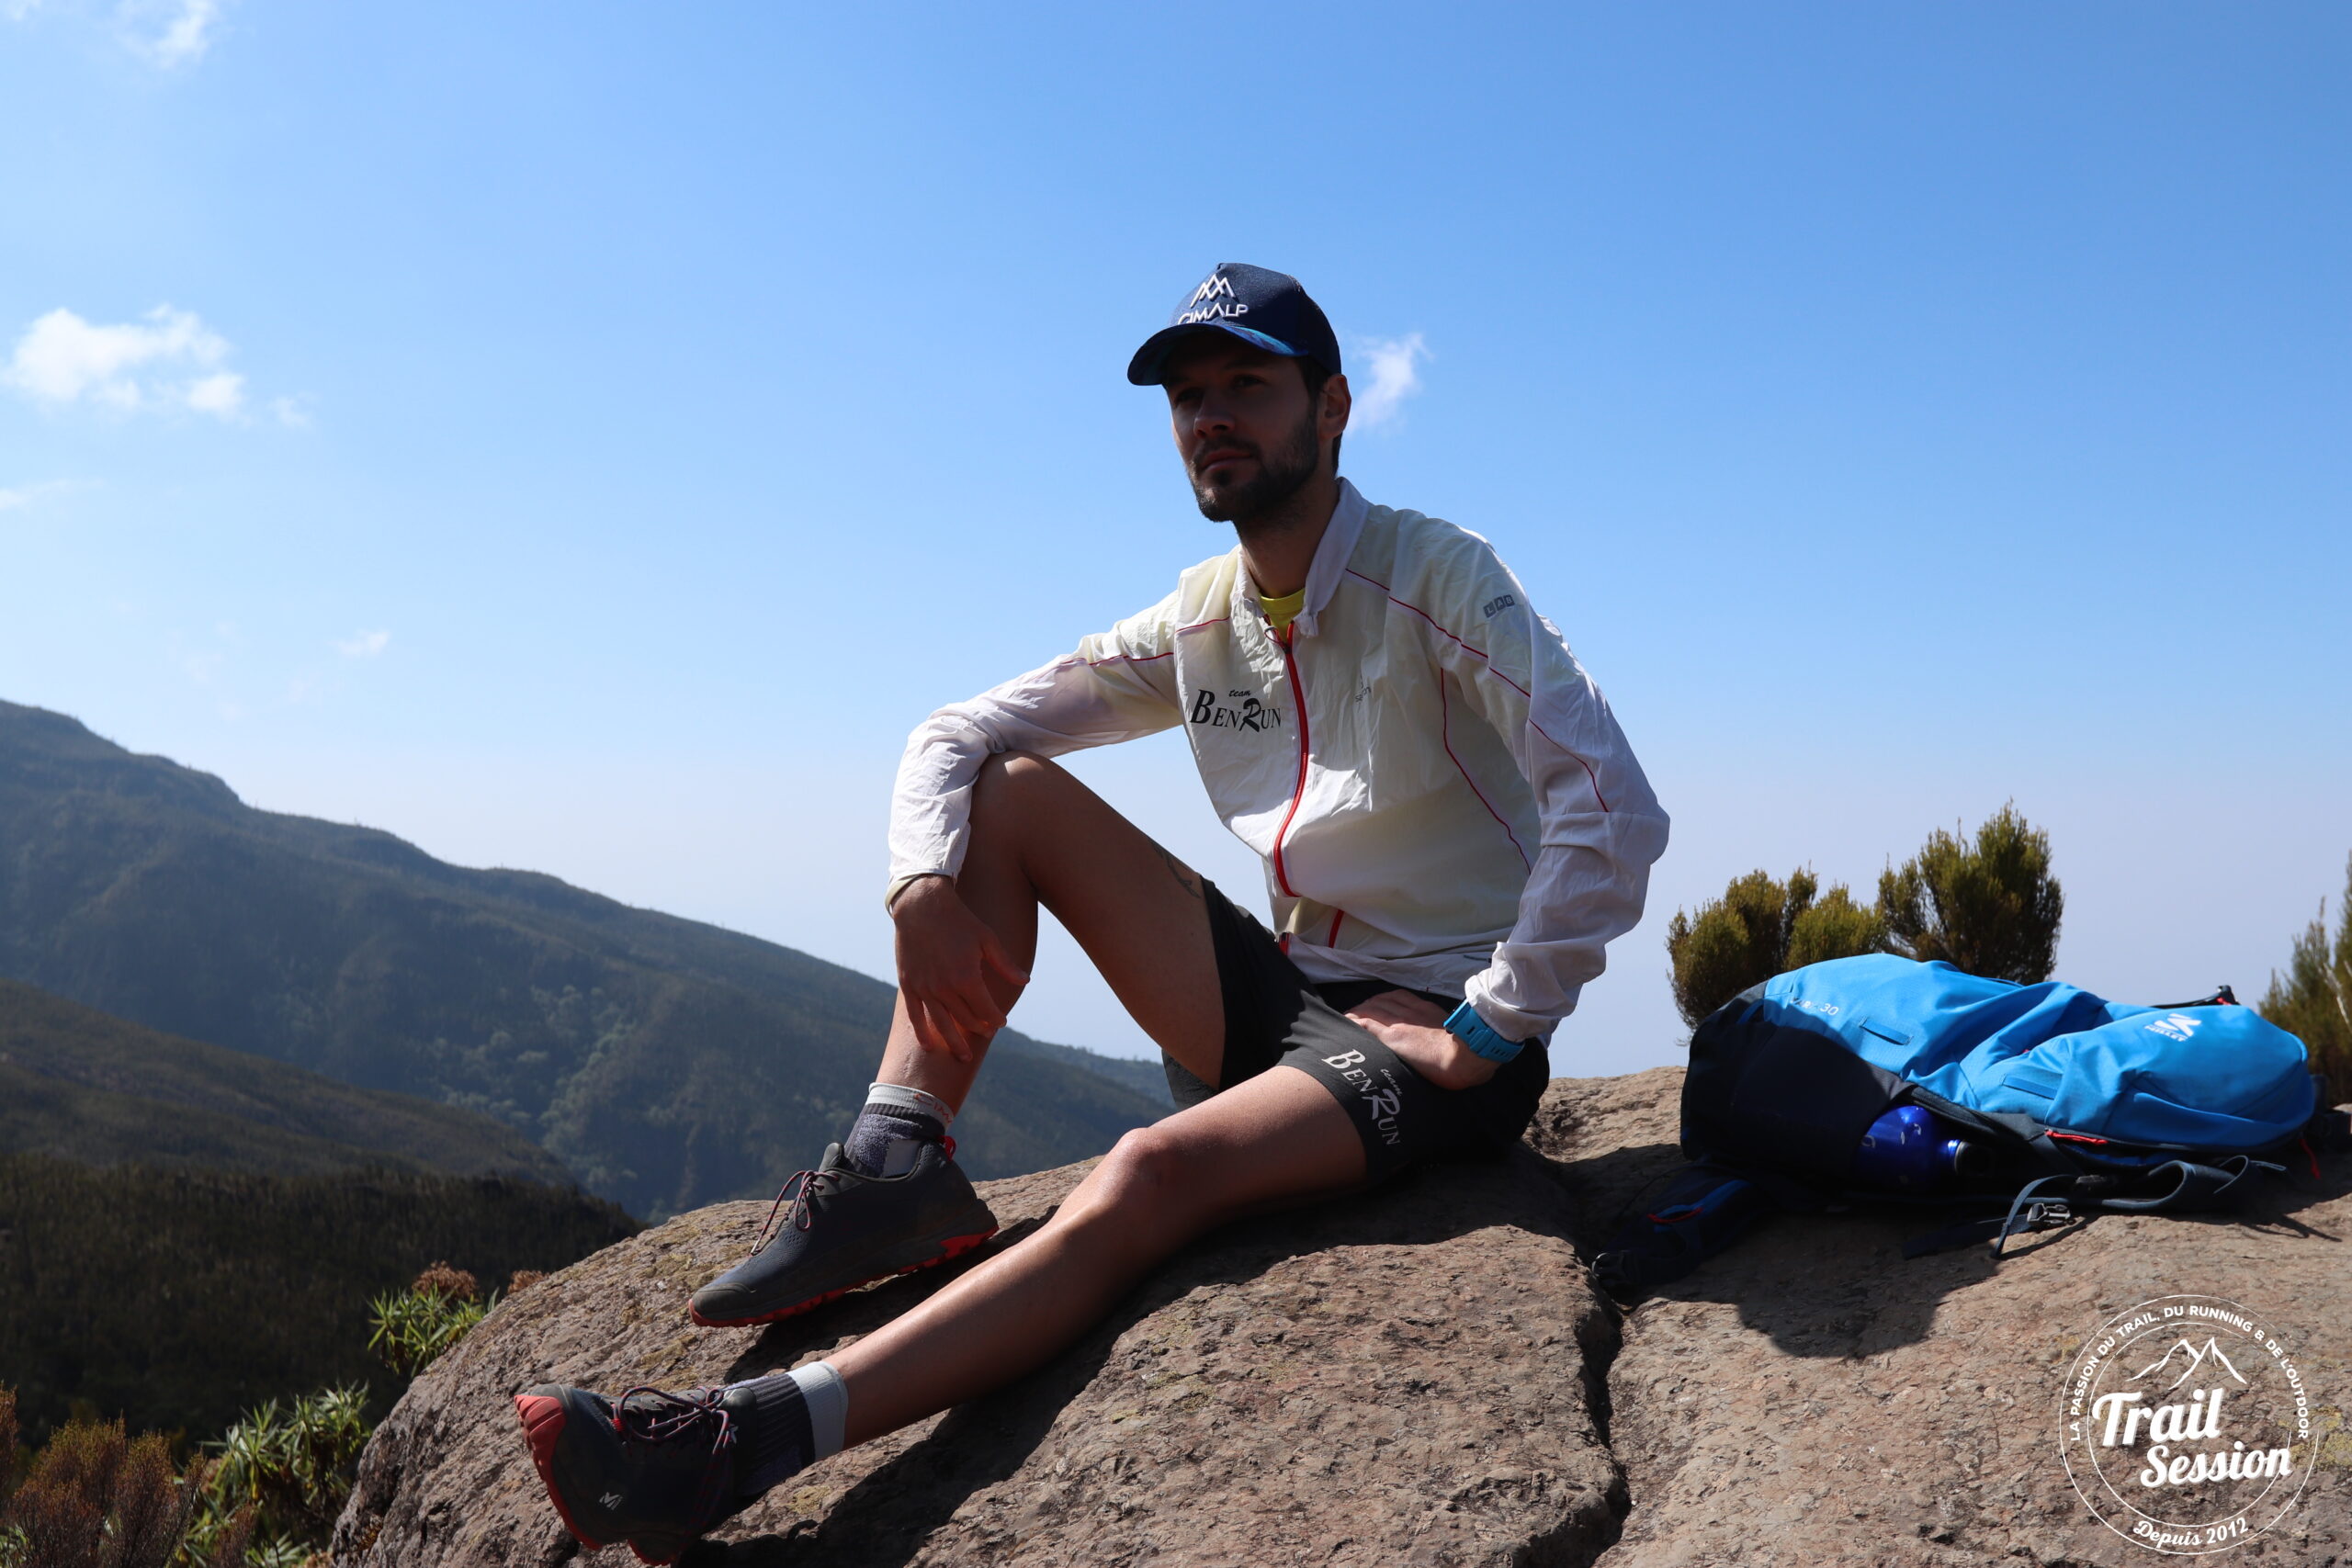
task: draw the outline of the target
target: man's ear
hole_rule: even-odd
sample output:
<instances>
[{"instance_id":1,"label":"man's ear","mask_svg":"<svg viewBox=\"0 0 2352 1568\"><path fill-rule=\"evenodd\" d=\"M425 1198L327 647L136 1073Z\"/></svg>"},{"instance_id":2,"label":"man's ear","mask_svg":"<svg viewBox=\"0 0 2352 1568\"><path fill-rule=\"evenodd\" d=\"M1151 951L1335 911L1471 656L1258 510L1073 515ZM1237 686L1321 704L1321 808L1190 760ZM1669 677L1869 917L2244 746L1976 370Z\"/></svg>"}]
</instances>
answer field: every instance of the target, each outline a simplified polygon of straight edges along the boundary
<instances>
[{"instance_id":1,"label":"man's ear","mask_svg":"<svg viewBox=\"0 0 2352 1568\"><path fill-rule=\"evenodd\" d=\"M1344 434L1351 411L1351 393L1344 374L1334 374L1325 381L1322 390L1322 406L1317 412L1317 434L1321 439L1329 439Z\"/></svg>"}]
</instances>

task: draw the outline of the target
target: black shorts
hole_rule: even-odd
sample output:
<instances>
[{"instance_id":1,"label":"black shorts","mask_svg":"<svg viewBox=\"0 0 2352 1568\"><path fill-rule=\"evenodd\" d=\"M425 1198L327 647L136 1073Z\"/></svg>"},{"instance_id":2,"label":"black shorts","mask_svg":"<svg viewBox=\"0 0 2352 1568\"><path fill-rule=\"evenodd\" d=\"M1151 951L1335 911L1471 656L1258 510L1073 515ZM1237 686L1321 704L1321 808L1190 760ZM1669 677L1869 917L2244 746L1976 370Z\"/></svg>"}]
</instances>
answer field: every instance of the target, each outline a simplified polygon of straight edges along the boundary
<instances>
[{"instance_id":1,"label":"black shorts","mask_svg":"<svg viewBox=\"0 0 2352 1568\"><path fill-rule=\"evenodd\" d=\"M1189 1108L1280 1063L1306 1072L1328 1089L1351 1116L1366 1153L1368 1180L1378 1181L1419 1160L1498 1152L1518 1139L1531 1120L1548 1079L1548 1056L1542 1041L1532 1042L1482 1086L1449 1091L1429 1082L1344 1012L1374 995L1401 987L1382 981L1312 982L1286 957L1272 932L1204 878L1204 885L1225 1017L1225 1046L1220 1084L1209 1086L1171 1058L1163 1058L1171 1094L1180 1108ZM1462 998L1417 992L1449 1013Z\"/></svg>"}]
</instances>

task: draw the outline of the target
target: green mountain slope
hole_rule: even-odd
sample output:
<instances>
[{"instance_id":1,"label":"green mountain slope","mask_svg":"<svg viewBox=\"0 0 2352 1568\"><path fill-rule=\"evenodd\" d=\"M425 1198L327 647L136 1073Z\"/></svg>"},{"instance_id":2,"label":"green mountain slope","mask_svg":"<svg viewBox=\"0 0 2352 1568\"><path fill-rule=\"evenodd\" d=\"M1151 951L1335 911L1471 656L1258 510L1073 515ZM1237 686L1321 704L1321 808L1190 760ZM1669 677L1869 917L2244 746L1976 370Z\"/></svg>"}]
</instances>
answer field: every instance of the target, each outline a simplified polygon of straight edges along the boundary
<instances>
[{"instance_id":1,"label":"green mountain slope","mask_svg":"<svg viewBox=\"0 0 2352 1568\"><path fill-rule=\"evenodd\" d=\"M295 1178L120 1166L104 1169L36 1155L0 1154L0 1382L16 1386L35 1442L79 1400L140 1427L211 1437L260 1400L293 1398L330 1382L369 1382L379 1417L401 1383L368 1354L369 1299L405 1287L426 1264L445 1259L476 1273L485 1289L503 1289L514 1269L558 1269L638 1230L616 1208L577 1191L512 1180L367 1171Z\"/></svg>"},{"instance_id":2,"label":"green mountain slope","mask_svg":"<svg viewBox=\"0 0 2352 1568\"><path fill-rule=\"evenodd\" d=\"M217 778L117 747L65 716L0 703L0 973L151 1027L291 1063L351 1084L408 1093L482 1111L530 1135L566 1163L591 1190L651 1219L718 1199L771 1191L846 1126L869 1080L890 1008L889 988L870 977L759 940L616 903L535 873L450 867L387 833L248 808ZM956 1129L963 1159L976 1177L1012 1174L1083 1157L1167 1110L1132 1066L1005 1032Z\"/></svg>"},{"instance_id":3,"label":"green mountain slope","mask_svg":"<svg viewBox=\"0 0 2352 1568\"><path fill-rule=\"evenodd\" d=\"M157 1032L17 982L0 979L0 1153L40 1153L99 1166L130 1162L294 1175L376 1168L474 1176L505 1175L562 1186L572 1180L565 1166L514 1128L469 1111L385 1090L357 1089L268 1058Z\"/></svg>"}]
</instances>

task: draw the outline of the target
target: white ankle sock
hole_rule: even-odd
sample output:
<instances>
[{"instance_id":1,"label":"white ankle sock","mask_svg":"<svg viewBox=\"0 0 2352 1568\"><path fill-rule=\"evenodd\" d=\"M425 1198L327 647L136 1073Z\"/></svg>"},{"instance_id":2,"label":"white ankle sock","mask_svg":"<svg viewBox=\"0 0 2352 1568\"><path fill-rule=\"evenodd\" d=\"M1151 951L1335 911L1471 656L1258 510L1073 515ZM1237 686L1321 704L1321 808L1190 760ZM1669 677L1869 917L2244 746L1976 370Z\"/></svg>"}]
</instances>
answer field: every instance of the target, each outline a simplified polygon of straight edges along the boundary
<instances>
[{"instance_id":1,"label":"white ankle sock","mask_svg":"<svg viewBox=\"0 0 2352 1568\"><path fill-rule=\"evenodd\" d=\"M846 1386L829 1362L820 1360L794 1370L787 1374L799 1388L807 1408L814 1448L810 1461L811 1464L839 1452L843 1446L847 1404Z\"/></svg>"}]
</instances>

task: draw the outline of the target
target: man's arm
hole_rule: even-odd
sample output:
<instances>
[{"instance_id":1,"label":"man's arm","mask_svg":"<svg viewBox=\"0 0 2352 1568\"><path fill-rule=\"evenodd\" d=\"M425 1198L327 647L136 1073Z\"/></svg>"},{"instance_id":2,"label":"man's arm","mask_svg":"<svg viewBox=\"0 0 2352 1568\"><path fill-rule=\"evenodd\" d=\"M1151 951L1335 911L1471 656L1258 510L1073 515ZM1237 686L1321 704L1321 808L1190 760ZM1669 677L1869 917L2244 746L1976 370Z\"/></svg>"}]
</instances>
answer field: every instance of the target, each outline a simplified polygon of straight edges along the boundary
<instances>
[{"instance_id":1,"label":"man's arm","mask_svg":"<svg viewBox=\"0 0 2352 1568\"><path fill-rule=\"evenodd\" d=\"M1434 566L1429 587L1440 619L1455 636L1430 635L1431 653L1505 742L1534 795L1541 837L1512 932L1497 948L1490 967L1469 980L1466 995L1478 1018L1507 1041L1544 1036L1575 1008L1582 986L1603 971L1606 944L1640 920L1650 867L1666 848L1669 823L1605 701L1553 624L1534 611L1524 587L1481 540L1467 535Z\"/></svg>"},{"instance_id":2,"label":"man's arm","mask_svg":"<svg viewBox=\"0 0 2352 1568\"><path fill-rule=\"evenodd\" d=\"M989 756L1016 750L1046 757L1156 733L1181 721L1173 671L1174 597L1081 643L1075 654L934 713L913 731L899 769L890 818L891 866L886 903L898 928L899 987L922 1044L965 1060L1005 1019L989 983L991 971L1018 986L1027 981L985 925L965 906L954 885L969 844L972 790Z\"/></svg>"},{"instance_id":3,"label":"man's arm","mask_svg":"<svg viewBox=\"0 0 2352 1568\"><path fill-rule=\"evenodd\" d=\"M1182 721L1173 668L1175 595L1102 633L1084 637L1073 654L933 714L912 731L898 771L890 818L890 902L911 877L956 874L968 840L971 789L987 757L1013 750L1046 757L1148 736Z\"/></svg>"}]
</instances>

